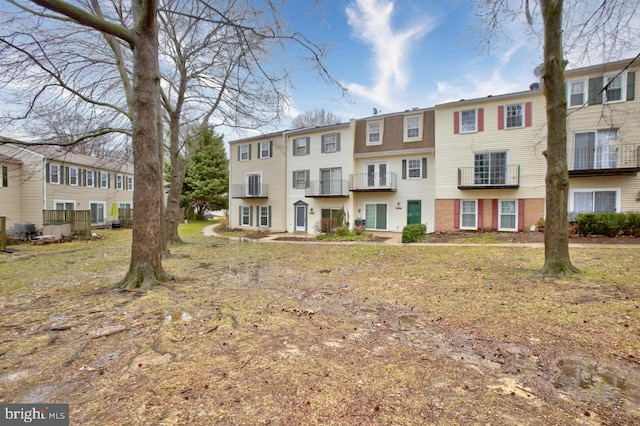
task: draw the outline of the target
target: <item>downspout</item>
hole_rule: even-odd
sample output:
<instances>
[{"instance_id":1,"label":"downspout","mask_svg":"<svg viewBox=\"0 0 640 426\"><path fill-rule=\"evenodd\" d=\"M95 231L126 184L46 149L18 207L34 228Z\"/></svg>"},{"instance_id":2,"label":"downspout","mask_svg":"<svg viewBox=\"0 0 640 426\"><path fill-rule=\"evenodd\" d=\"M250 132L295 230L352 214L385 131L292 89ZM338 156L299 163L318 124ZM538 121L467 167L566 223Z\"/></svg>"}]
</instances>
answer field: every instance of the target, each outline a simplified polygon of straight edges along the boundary
<instances>
[{"instance_id":1,"label":"downspout","mask_svg":"<svg viewBox=\"0 0 640 426\"><path fill-rule=\"evenodd\" d=\"M46 157L44 158L43 159L43 210L46 210L47 202L47 188L46 184L47 176L46 177L47 171L47 161Z\"/></svg>"}]
</instances>

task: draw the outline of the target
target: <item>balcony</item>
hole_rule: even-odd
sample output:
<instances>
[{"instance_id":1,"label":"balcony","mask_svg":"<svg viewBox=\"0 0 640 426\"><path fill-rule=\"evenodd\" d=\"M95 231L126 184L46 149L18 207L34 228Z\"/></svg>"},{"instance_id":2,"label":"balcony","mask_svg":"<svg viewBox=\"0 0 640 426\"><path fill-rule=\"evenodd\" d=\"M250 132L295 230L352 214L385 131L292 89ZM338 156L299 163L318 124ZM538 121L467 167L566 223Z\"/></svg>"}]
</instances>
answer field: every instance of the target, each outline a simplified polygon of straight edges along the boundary
<instances>
[{"instance_id":1,"label":"balcony","mask_svg":"<svg viewBox=\"0 0 640 426\"><path fill-rule=\"evenodd\" d=\"M519 188L520 170L520 165L512 165L503 167L467 167L458 169L458 189L464 190L481 189L515 189Z\"/></svg>"},{"instance_id":2,"label":"balcony","mask_svg":"<svg viewBox=\"0 0 640 426\"><path fill-rule=\"evenodd\" d=\"M231 194L232 198L268 198L268 184L236 184L231 186Z\"/></svg>"},{"instance_id":3,"label":"balcony","mask_svg":"<svg viewBox=\"0 0 640 426\"><path fill-rule=\"evenodd\" d=\"M388 173L367 173L350 175L349 180L349 191L358 192L395 192L397 189L397 174L390 172Z\"/></svg>"},{"instance_id":4,"label":"balcony","mask_svg":"<svg viewBox=\"0 0 640 426\"><path fill-rule=\"evenodd\" d=\"M569 148L568 158L569 164L569 177L575 177L604 176L627 175L631 175L635 176L640 170L640 144L622 144L614 146L580 147L573 146Z\"/></svg>"},{"instance_id":5,"label":"balcony","mask_svg":"<svg viewBox=\"0 0 640 426\"><path fill-rule=\"evenodd\" d=\"M346 180L333 179L331 180L313 181L309 182L309 186L305 190L305 197L328 198L332 198L349 197L348 184Z\"/></svg>"}]
</instances>

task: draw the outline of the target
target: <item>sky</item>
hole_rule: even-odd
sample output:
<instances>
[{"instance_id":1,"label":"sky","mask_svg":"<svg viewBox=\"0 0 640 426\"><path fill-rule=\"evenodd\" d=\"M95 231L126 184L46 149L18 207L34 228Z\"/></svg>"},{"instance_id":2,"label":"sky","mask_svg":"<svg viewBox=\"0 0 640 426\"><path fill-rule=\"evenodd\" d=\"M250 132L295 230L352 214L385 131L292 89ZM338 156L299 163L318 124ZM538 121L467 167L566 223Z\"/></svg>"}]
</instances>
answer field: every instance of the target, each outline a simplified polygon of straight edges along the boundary
<instances>
[{"instance_id":1,"label":"sky","mask_svg":"<svg viewBox=\"0 0 640 426\"><path fill-rule=\"evenodd\" d=\"M323 82L310 66L295 65L289 115L293 117L302 112L322 108L339 116L342 121L372 115L374 108L383 113L403 111L414 107L425 108L444 102L528 90L531 83L537 81L532 70L542 62L542 51L537 40L528 41L522 24L514 23L510 39L502 37L494 39L491 50L481 40L482 28L474 1L454 0L324 0L323 8L317 7L314 1L296 1L286 7L286 13L291 25L315 42L322 43L327 47L326 66L332 76L348 89L348 95L344 98L338 87Z\"/></svg>"}]
</instances>

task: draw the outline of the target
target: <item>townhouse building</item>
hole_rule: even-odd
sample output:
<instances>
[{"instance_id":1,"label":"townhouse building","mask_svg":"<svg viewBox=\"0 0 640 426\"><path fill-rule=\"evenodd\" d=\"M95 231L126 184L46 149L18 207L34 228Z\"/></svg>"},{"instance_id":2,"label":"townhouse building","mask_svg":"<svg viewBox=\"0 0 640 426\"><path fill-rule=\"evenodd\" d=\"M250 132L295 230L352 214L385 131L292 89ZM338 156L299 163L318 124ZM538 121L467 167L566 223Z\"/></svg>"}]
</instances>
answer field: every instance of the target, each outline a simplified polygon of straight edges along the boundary
<instances>
[{"instance_id":1,"label":"townhouse building","mask_svg":"<svg viewBox=\"0 0 640 426\"><path fill-rule=\"evenodd\" d=\"M435 172L434 161L435 139L435 112L433 108L425 109L415 108L404 112L372 116L355 121L355 139L353 155L355 161L354 172L350 179L349 188L352 193L354 207L356 211L356 220L363 220L367 229L371 230L401 232L406 224L419 223L426 223L428 232L434 232L434 198Z\"/></svg>"},{"instance_id":2,"label":"townhouse building","mask_svg":"<svg viewBox=\"0 0 640 426\"><path fill-rule=\"evenodd\" d=\"M640 125L640 104L635 95L639 90L635 77L640 65L637 61L624 60L605 64L566 71L567 103L567 128L568 166L570 181L569 203L568 210L573 213L590 212L617 212L640 211Z\"/></svg>"},{"instance_id":3,"label":"townhouse building","mask_svg":"<svg viewBox=\"0 0 640 426\"><path fill-rule=\"evenodd\" d=\"M544 214L546 160L543 155L546 145L546 126L545 99L537 84L533 84L530 91L440 104L435 107L436 148L435 152L436 172L436 231L475 230L523 231L538 221Z\"/></svg>"},{"instance_id":4,"label":"townhouse building","mask_svg":"<svg viewBox=\"0 0 640 426\"><path fill-rule=\"evenodd\" d=\"M230 187L229 210L229 227L236 228L261 229L282 232L286 230L285 216L286 182L285 170L286 148L282 132L248 138L236 141L230 143L229 180Z\"/></svg>"},{"instance_id":5,"label":"townhouse building","mask_svg":"<svg viewBox=\"0 0 640 426\"><path fill-rule=\"evenodd\" d=\"M301 129L284 132L285 144L287 148L286 165L286 232L305 232L313 234L332 231L340 222L349 222L353 226L354 210L353 199L350 195L348 181L353 172L354 121L332 125Z\"/></svg>"},{"instance_id":6,"label":"townhouse building","mask_svg":"<svg viewBox=\"0 0 640 426\"><path fill-rule=\"evenodd\" d=\"M125 164L70 152L64 149L48 146L29 146L6 143L0 145L0 165L3 179L0 188L0 216L7 216L7 229L11 229L14 224L24 222L34 223L38 229L43 225L43 210L91 210L91 226L104 226L114 219L113 210L120 208L133 208L133 199L134 177L132 164Z\"/></svg>"}]
</instances>

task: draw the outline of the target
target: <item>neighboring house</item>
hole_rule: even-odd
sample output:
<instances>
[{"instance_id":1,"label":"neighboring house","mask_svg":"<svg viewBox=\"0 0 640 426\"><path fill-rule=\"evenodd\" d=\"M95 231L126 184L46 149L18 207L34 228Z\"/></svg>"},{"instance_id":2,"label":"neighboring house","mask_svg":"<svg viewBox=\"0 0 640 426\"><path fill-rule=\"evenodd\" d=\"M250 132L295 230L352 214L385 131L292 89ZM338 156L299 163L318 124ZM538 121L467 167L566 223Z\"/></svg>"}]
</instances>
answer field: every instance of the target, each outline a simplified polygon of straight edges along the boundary
<instances>
[{"instance_id":1,"label":"neighboring house","mask_svg":"<svg viewBox=\"0 0 640 426\"><path fill-rule=\"evenodd\" d=\"M12 230L15 223L32 222L39 228L43 225L43 210L91 210L91 226L104 226L116 217L109 217L113 206L121 208L133 208L133 189L134 183L133 166L93 157L69 152L64 149L46 146L29 146L9 144L0 144L0 161L2 169L7 168L7 185L0 188L0 215L7 216L7 231Z\"/></svg>"},{"instance_id":2,"label":"neighboring house","mask_svg":"<svg viewBox=\"0 0 640 426\"><path fill-rule=\"evenodd\" d=\"M436 231L471 230L482 230L519 231L526 230L544 215L545 182L546 164L543 152L546 148L546 129L545 98L535 83L529 91L442 104L435 107L436 123L436 202Z\"/></svg>"},{"instance_id":3,"label":"neighboring house","mask_svg":"<svg viewBox=\"0 0 640 426\"><path fill-rule=\"evenodd\" d=\"M286 180L281 181L286 187L286 231L291 232L299 232L318 233L322 232L322 224L337 220L342 211L352 226L355 215L353 201L349 191L349 177L353 172L353 159L354 123L352 122L326 126L288 131L283 133L286 149Z\"/></svg>"},{"instance_id":4,"label":"neighboring house","mask_svg":"<svg viewBox=\"0 0 640 426\"><path fill-rule=\"evenodd\" d=\"M234 228L260 229L278 232L285 232L285 212L284 203L286 198L285 175L285 165L286 149L281 132L230 142L229 181L230 188L229 211L229 227Z\"/></svg>"},{"instance_id":5,"label":"neighboring house","mask_svg":"<svg viewBox=\"0 0 640 426\"><path fill-rule=\"evenodd\" d=\"M566 71L568 168L570 180L569 211L574 213L589 212L617 212L640 211L640 125L640 103L637 99L638 87L636 74L640 67L638 60L629 67L630 59L607 64Z\"/></svg>"},{"instance_id":6,"label":"neighboring house","mask_svg":"<svg viewBox=\"0 0 640 426\"><path fill-rule=\"evenodd\" d=\"M434 109L414 109L403 112L373 116L356 120L355 129L355 139L353 155L355 160L354 173L349 180L349 189L353 195L353 205L356 210L355 221L365 220L365 227L370 230L401 232L408 223L426 223L428 232L433 232L435 223L434 214L434 186L435 182L434 151L435 146Z\"/></svg>"}]
</instances>

